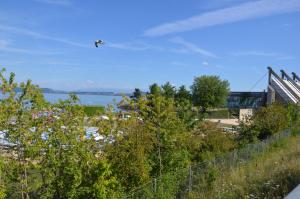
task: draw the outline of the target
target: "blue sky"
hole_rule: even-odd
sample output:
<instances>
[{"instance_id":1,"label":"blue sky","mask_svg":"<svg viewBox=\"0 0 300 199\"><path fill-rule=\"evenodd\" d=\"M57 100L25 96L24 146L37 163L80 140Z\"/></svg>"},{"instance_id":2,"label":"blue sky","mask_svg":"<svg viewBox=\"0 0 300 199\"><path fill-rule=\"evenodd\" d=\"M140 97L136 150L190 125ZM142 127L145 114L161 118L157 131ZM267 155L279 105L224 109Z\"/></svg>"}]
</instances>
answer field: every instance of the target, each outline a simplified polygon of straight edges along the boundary
<instances>
[{"instance_id":1,"label":"blue sky","mask_svg":"<svg viewBox=\"0 0 300 199\"><path fill-rule=\"evenodd\" d=\"M153 82L162 83L169 81L175 85L191 85L194 77L202 75L218 75L222 78L230 81L231 89L235 91L249 91L254 84L267 72L266 67L271 65L275 70L284 69L289 72L300 72L300 0L190 0L179 1L169 0L160 1L156 0L149 1L143 0L116 1L90 0L86 1L74 0L2 0L0 4L0 66L16 73L18 82L29 79L43 87L48 87L56 89L75 90L81 89L86 90L101 88L115 88L128 89L137 87L145 89ZM266 88L267 80L265 77L253 90L262 90ZM96 49L94 43L95 39L103 39L106 44Z\"/></svg>"}]
</instances>

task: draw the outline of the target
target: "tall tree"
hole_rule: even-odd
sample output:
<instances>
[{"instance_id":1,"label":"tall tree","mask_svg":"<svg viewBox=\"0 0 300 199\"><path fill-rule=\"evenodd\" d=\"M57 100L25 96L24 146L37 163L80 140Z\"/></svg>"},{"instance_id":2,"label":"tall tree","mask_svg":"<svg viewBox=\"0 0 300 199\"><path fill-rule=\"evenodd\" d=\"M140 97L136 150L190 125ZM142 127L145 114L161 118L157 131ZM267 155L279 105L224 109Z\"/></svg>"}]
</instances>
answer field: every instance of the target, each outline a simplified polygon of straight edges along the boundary
<instances>
[{"instance_id":1,"label":"tall tree","mask_svg":"<svg viewBox=\"0 0 300 199\"><path fill-rule=\"evenodd\" d=\"M5 138L8 143L9 150L7 150L8 155L3 156L4 160L0 167L5 169L4 179L0 178L0 196L2 189L2 180L4 180L5 188L5 193L11 198L19 198L26 199L32 196L36 198L117 198L114 193L118 193L118 182L112 174L110 167L105 158L101 154L101 149L100 144L93 139L86 138L84 113L82 107L76 104L77 97L72 95L69 100L62 101L57 104L50 104L45 101L40 89L29 81L17 85L14 81L14 73L7 80L1 70L0 75L0 89L5 97L0 100L0 129L5 131ZM20 93L16 94L16 88L20 88Z\"/></svg>"},{"instance_id":2,"label":"tall tree","mask_svg":"<svg viewBox=\"0 0 300 199\"><path fill-rule=\"evenodd\" d=\"M161 86L162 90L163 96L167 98L174 98L176 93L176 89L175 86L173 86L170 82L166 82L165 84Z\"/></svg>"},{"instance_id":3,"label":"tall tree","mask_svg":"<svg viewBox=\"0 0 300 199\"><path fill-rule=\"evenodd\" d=\"M112 171L117 175L118 180L127 191L142 184L146 182L151 178L150 173L152 168L150 159L150 155L154 145L155 137L153 137L154 134L149 131L146 127L144 123L132 112L131 116L128 120L124 120L118 121L117 130L118 132L122 132L122 136L116 134L117 139L111 144L106 145L105 150L106 155L112 165Z\"/></svg>"},{"instance_id":4,"label":"tall tree","mask_svg":"<svg viewBox=\"0 0 300 199\"><path fill-rule=\"evenodd\" d=\"M135 88L135 89L132 96L130 97L137 100L138 99L142 96L142 93L140 89L139 88Z\"/></svg>"},{"instance_id":5,"label":"tall tree","mask_svg":"<svg viewBox=\"0 0 300 199\"><path fill-rule=\"evenodd\" d=\"M197 115L197 111L193 110L191 94L190 93L183 84L182 86L180 86L175 95L175 100L176 110L178 117L184 121L184 122L189 128L194 126L193 125L198 121Z\"/></svg>"},{"instance_id":6,"label":"tall tree","mask_svg":"<svg viewBox=\"0 0 300 199\"><path fill-rule=\"evenodd\" d=\"M140 117L142 118L144 123L151 133L155 134L154 150L151 156L151 159L154 164L152 170L152 175L161 175L166 172L172 170L176 168L181 168L187 165L189 162L188 154L184 147L182 147L182 139L186 134L186 127L182 120L178 118L174 104L174 100L160 95L154 95L149 98L139 102Z\"/></svg>"},{"instance_id":7,"label":"tall tree","mask_svg":"<svg viewBox=\"0 0 300 199\"><path fill-rule=\"evenodd\" d=\"M188 91L184 85L183 85L181 86L180 86L175 95L175 101L178 102L183 101L187 101L185 100L191 101L192 97L191 93Z\"/></svg>"},{"instance_id":8,"label":"tall tree","mask_svg":"<svg viewBox=\"0 0 300 199\"><path fill-rule=\"evenodd\" d=\"M155 95L160 95L161 94L161 90L160 86L156 83L153 84L149 86L150 94Z\"/></svg>"},{"instance_id":9,"label":"tall tree","mask_svg":"<svg viewBox=\"0 0 300 199\"><path fill-rule=\"evenodd\" d=\"M208 108L213 108L225 105L227 99L229 94L230 89L229 88L229 82L226 80L222 80L217 76L201 76L195 78L192 86L191 87L192 93L192 97L194 105L199 106L202 108L202 112L204 113L206 112Z\"/></svg>"}]
</instances>

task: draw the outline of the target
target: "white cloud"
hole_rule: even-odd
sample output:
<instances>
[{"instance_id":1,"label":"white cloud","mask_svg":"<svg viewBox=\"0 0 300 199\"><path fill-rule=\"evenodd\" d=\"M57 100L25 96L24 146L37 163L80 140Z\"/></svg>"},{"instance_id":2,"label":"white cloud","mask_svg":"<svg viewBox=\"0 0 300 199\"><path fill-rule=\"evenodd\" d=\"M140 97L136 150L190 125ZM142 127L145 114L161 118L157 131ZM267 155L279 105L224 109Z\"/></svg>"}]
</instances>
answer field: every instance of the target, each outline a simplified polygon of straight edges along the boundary
<instances>
[{"instance_id":1,"label":"white cloud","mask_svg":"<svg viewBox=\"0 0 300 199\"><path fill-rule=\"evenodd\" d=\"M257 56L272 57L277 56L280 54L276 53L269 52L259 51L244 51L240 52L236 52L232 53L233 55L238 56Z\"/></svg>"},{"instance_id":2,"label":"white cloud","mask_svg":"<svg viewBox=\"0 0 300 199\"><path fill-rule=\"evenodd\" d=\"M21 53L30 54L61 54L61 52L51 51L42 51L32 50L20 48L11 47L10 42L6 40L0 40L0 51L5 52Z\"/></svg>"},{"instance_id":3,"label":"white cloud","mask_svg":"<svg viewBox=\"0 0 300 199\"><path fill-rule=\"evenodd\" d=\"M251 56L266 57L270 57L282 60L292 59L292 57L288 55L282 54L284 53L273 52L257 51L243 51L239 52L235 52L231 53L231 55L236 56Z\"/></svg>"},{"instance_id":4,"label":"white cloud","mask_svg":"<svg viewBox=\"0 0 300 199\"><path fill-rule=\"evenodd\" d=\"M260 0L258 1L252 1L235 6L214 11L207 12L202 14L185 19L173 22L162 24L155 27L149 29L144 32L144 36L159 36L177 32L182 32L212 26L240 21L252 19L261 17L265 17L273 15L293 12L300 11L300 0Z\"/></svg>"},{"instance_id":5,"label":"white cloud","mask_svg":"<svg viewBox=\"0 0 300 199\"><path fill-rule=\"evenodd\" d=\"M86 48L92 47L92 45L87 45L69 40L67 39L54 37L50 36L37 32L26 29L9 26L4 25L0 25L0 30L15 34L19 34L29 36L35 38L49 40L54 41L65 44L77 47Z\"/></svg>"},{"instance_id":6,"label":"white cloud","mask_svg":"<svg viewBox=\"0 0 300 199\"><path fill-rule=\"evenodd\" d=\"M187 52L191 52L199 54L206 57L217 58L218 58L215 54L209 51L199 47L196 45L187 41L186 41L180 37L175 37L169 40L171 41L171 42L182 45L184 47L183 51L184 50Z\"/></svg>"},{"instance_id":7,"label":"white cloud","mask_svg":"<svg viewBox=\"0 0 300 199\"><path fill-rule=\"evenodd\" d=\"M156 48L155 47L147 43L143 42L132 42L120 43L116 43L106 42L107 46L111 48L121 49L125 50L142 51L152 49Z\"/></svg>"},{"instance_id":8,"label":"white cloud","mask_svg":"<svg viewBox=\"0 0 300 199\"><path fill-rule=\"evenodd\" d=\"M22 28L15 27L11 26L3 25L0 24L0 30L15 34L23 35L31 37L38 39L41 39L53 41L73 46L77 47L86 48L91 48L95 46L92 42L89 44L85 44L62 38L54 37L34 31ZM119 43L115 43L107 41L104 41L106 46L110 48L120 49L125 50L139 51L150 50L158 50L162 51L166 50L163 47L155 46L145 42L139 41L129 42Z\"/></svg>"},{"instance_id":9,"label":"white cloud","mask_svg":"<svg viewBox=\"0 0 300 199\"><path fill-rule=\"evenodd\" d=\"M202 61L202 65L208 66L209 65L208 62L204 61L203 63Z\"/></svg>"},{"instance_id":10,"label":"white cloud","mask_svg":"<svg viewBox=\"0 0 300 199\"><path fill-rule=\"evenodd\" d=\"M182 62L174 61L170 63L172 64L171 65L178 66L187 67L185 66L190 66L190 65Z\"/></svg>"},{"instance_id":11,"label":"white cloud","mask_svg":"<svg viewBox=\"0 0 300 199\"><path fill-rule=\"evenodd\" d=\"M42 3L52 4L56 5L67 6L71 5L71 1L69 0L34 0L34 1Z\"/></svg>"},{"instance_id":12,"label":"white cloud","mask_svg":"<svg viewBox=\"0 0 300 199\"><path fill-rule=\"evenodd\" d=\"M5 40L0 40L0 50L2 48L6 48L7 47L9 42Z\"/></svg>"},{"instance_id":13,"label":"white cloud","mask_svg":"<svg viewBox=\"0 0 300 199\"><path fill-rule=\"evenodd\" d=\"M216 58L218 57L214 54L191 43L186 41L179 37L177 37L170 40L173 43L180 44L183 48L164 47L164 46L155 45L142 41L137 41L120 43L116 43L105 41L104 47L108 47L111 48L124 50L139 51L152 50L161 52L180 53L195 53L200 54L203 56ZM94 48L92 41L90 44L85 44L62 38L54 37L43 34L42 33L26 29L11 26L1 25L0 23L0 30L13 34L23 35L37 39L47 40L57 42L64 44L81 48ZM10 48L6 46L5 50L12 52L34 53L36 52L29 51L24 49ZM4 45L3 40L1 44L0 42L0 47ZM3 46L1 50L4 50Z\"/></svg>"}]
</instances>

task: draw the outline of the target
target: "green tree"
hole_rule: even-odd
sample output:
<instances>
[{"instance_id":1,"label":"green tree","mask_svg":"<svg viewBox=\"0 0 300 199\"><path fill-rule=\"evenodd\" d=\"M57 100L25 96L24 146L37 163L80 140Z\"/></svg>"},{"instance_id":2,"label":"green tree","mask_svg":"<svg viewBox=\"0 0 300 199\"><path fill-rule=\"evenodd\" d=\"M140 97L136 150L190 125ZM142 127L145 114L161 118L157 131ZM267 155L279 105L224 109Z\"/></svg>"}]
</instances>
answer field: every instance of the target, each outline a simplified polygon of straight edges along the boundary
<instances>
[{"instance_id":1,"label":"green tree","mask_svg":"<svg viewBox=\"0 0 300 199\"><path fill-rule=\"evenodd\" d=\"M213 108L221 106L223 106L226 102L229 92L229 82L226 80L222 80L217 76L200 76L202 77L197 77L195 78L192 86L191 85L192 97L194 105L199 106L202 108L202 112L204 113L206 112L208 108Z\"/></svg>"},{"instance_id":2,"label":"green tree","mask_svg":"<svg viewBox=\"0 0 300 199\"><path fill-rule=\"evenodd\" d=\"M138 99L142 96L142 93L140 89L139 88L135 88L134 92L133 93L132 98L137 100Z\"/></svg>"},{"instance_id":3,"label":"green tree","mask_svg":"<svg viewBox=\"0 0 300 199\"><path fill-rule=\"evenodd\" d=\"M176 93L176 89L175 86L173 86L170 82L166 82L165 84L161 86L162 90L162 93L164 97L169 98L174 98Z\"/></svg>"},{"instance_id":4,"label":"green tree","mask_svg":"<svg viewBox=\"0 0 300 199\"><path fill-rule=\"evenodd\" d=\"M189 92L183 84L182 86L180 86L175 95L175 100L176 102L185 101L187 100L190 101L192 100L192 96L190 92L190 90Z\"/></svg>"},{"instance_id":5,"label":"green tree","mask_svg":"<svg viewBox=\"0 0 300 199\"><path fill-rule=\"evenodd\" d=\"M207 122L208 121L203 121L198 123L190 133L187 141L187 145L189 149L189 153L191 154L191 158L193 162L198 162L203 161L220 154L227 152L231 150L235 147L235 143L232 135L225 134L219 129L215 123Z\"/></svg>"},{"instance_id":6,"label":"green tree","mask_svg":"<svg viewBox=\"0 0 300 199\"><path fill-rule=\"evenodd\" d=\"M160 95L150 95L152 96L139 102L140 117L144 120L143 121L150 132L154 134L155 140L153 150L151 157L153 164L152 174L155 176L160 175L168 171L187 166L189 163L189 159L187 150L184 145L182 141L186 134L187 133L185 124L178 118L174 104L174 99L166 98Z\"/></svg>"},{"instance_id":7,"label":"green tree","mask_svg":"<svg viewBox=\"0 0 300 199\"><path fill-rule=\"evenodd\" d=\"M155 95L161 95L162 92L160 86L156 83L153 84L149 86L150 94Z\"/></svg>"},{"instance_id":8,"label":"green tree","mask_svg":"<svg viewBox=\"0 0 300 199\"><path fill-rule=\"evenodd\" d=\"M298 119L298 108L290 105L287 106L275 103L268 106L259 108L252 117L246 118L246 121L241 121L240 126L239 144L242 146L247 143L255 142L256 140L261 139L259 140L265 139L270 136L292 127L293 127L295 123Z\"/></svg>"},{"instance_id":9,"label":"green tree","mask_svg":"<svg viewBox=\"0 0 300 199\"><path fill-rule=\"evenodd\" d=\"M47 127L51 132L48 131L47 140L44 141L43 146L45 153L42 158L41 165L41 173L43 181L41 189L39 191L41 197L60 198L108 198L114 195L114 190L117 190L118 184L111 171L110 166L105 158L100 154L101 148L99 144L93 139L86 137L86 132L84 126L84 115L83 108L76 104L76 96L71 96L69 100L60 102L60 103L53 106L53 110L59 110L57 114L53 114L49 118L51 122Z\"/></svg>"},{"instance_id":10,"label":"green tree","mask_svg":"<svg viewBox=\"0 0 300 199\"><path fill-rule=\"evenodd\" d=\"M6 184L13 183L20 189L15 190L11 190L9 186L8 187L7 192L12 192L20 195L15 197L29 198L31 190L33 190L29 183L30 176L28 172L32 167L32 162L40 157L39 154L41 149L39 145L40 141L40 132L35 129L35 125L40 125L41 121L36 121L33 115L40 110L44 110L48 105L45 101L41 92L37 86L32 85L30 79L26 83L22 83L18 86L21 92L17 95L15 92L17 85L14 81L15 76L12 72L7 80L4 75L5 70L2 70L0 74L1 82L1 91L6 97L0 101L0 113L1 117L0 119L1 129L6 130L6 138L9 143L11 143L8 152L8 157L15 157L9 161L5 161L8 169L7 174Z\"/></svg>"},{"instance_id":11,"label":"green tree","mask_svg":"<svg viewBox=\"0 0 300 199\"><path fill-rule=\"evenodd\" d=\"M105 157L101 156L101 145L93 139L86 138L84 113L82 107L77 104L77 97L72 94L68 100L62 101L57 104L50 104L45 101L39 88L28 81L19 85L14 82L14 74L12 73L7 80L2 71L0 74L0 88L5 97L0 100L0 128L6 132L5 137L10 144L4 159L4 166L1 166L5 171L4 179L0 178L0 189L2 190L1 182L3 181L5 185L5 194L13 198L106 198L117 197L119 188L119 184L116 179L112 174L110 167ZM20 93L15 93L17 87Z\"/></svg>"},{"instance_id":12,"label":"green tree","mask_svg":"<svg viewBox=\"0 0 300 199\"><path fill-rule=\"evenodd\" d=\"M191 95L184 85L180 86L175 95L175 101L176 111L179 118L183 120L185 124L187 124L188 127L192 127L198 120L197 113L193 108Z\"/></svg>"},{"instance_id":13,"label":"green tree","mask_svg":"<svg viewBox=\"0 0 300 199\"><path fill-rule=\"evenodd\" d=\"M253 129L258 132L258 138L260 139L264 139L276 133L278 133L288 128L289 126L289 119L288 115L289 113L287 108L282 105L278 104L272 104L272 105L265 107L260 108L255 114L253 117L252 122Z\"/></svg>"},{"instance_id":14,"label":"green tree","mask_svg":"<svg viewBox=\"0 0 300 199\"><path fill-rule=\"evenodd\" d=\"M137 116L133 116L127 120L119 121L118 124L118 133L122 132L122 136L117 134L117 139L113 143L106 146L105 152L112 166L113 172L117 175L118 180L127 191L146 182L150 179L151 166L150 155L154 145L155 138L151 132L147 129L144 123L139 120Z\"/></svg>"}]
</instances>

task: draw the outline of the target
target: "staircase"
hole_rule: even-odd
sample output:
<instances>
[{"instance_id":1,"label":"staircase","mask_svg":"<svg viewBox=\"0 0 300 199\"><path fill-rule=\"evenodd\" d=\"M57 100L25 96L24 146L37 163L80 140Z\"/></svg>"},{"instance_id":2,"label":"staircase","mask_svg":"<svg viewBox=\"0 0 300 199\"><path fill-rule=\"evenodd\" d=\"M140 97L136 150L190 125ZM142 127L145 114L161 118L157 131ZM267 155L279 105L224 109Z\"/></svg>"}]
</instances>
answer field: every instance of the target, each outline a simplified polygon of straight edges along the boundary
<instances>
[{"instance_id":1,"label":"staircase","mask_svg":"<svg viewBox=\"0 0 300 199\"><path fill-rule=\"evenodd\" d=\"M296 73L292 72L293 79L300 87L300 78Z\"/></svg>"},{"instance_id":2,"label":"staircase","mask_svg":"<svg viewBox=\"0 0 300 199\"><path fill-rule=\"evenodd\" d=\"M290 77L285 71L281 70L281 77L278 75L269 67L269 91L267 92L274 92L267 95L270 97L271 95L272 99L268 99L269 104L270 103L275 101L279 101L285 103L300 104L300 80L298 76L294 73L293 74L293 78Z\"/></svg>"}]
</instances>

